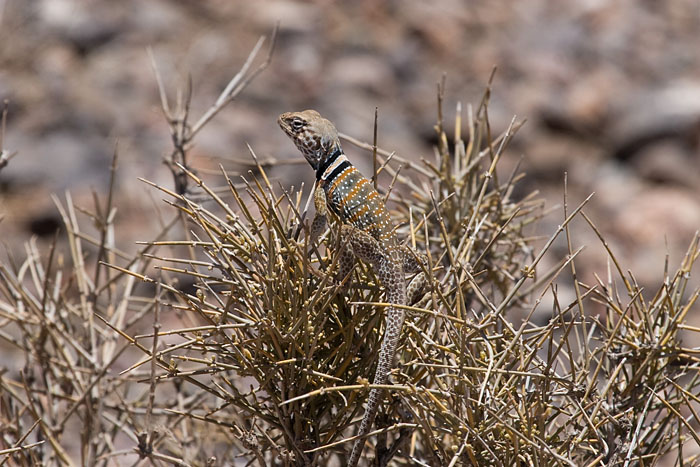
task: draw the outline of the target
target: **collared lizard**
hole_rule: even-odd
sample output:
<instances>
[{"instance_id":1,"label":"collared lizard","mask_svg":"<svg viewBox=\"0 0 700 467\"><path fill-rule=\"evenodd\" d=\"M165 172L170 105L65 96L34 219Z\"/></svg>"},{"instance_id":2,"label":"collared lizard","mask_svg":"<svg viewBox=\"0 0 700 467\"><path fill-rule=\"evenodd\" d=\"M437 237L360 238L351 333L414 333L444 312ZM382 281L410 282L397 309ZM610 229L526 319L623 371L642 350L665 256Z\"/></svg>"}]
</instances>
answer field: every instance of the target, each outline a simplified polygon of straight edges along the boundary
<instances>
[{"instance_id":1,"label":"collared lizard","mask_svg":"<svg viewBox=\"0 0 700 467\"><path fill-rule=\"evenodd\" d=\"M348 244L341 254L339 277L343 278L352 268L355 257L371 265L385 289L385 301L394 305L406 305L408 300L422 285L422 273L407 287L405 274L419 272L424 259L400 244L394 231L394 225L381 197L372 185L348 160L342 150L337 131L332 123L313 110L306 110L301 112L289 112L279 116L278 123L282 129L292 140L316 172L317 186L314 195L316 213L311 229L311 236L314 241L326 228L328 208L341 220L341 239ZM386 384L391 370L405 316L405 311L401 307L388 306L386 316L386 328L373 381L374 385ZM366 409L347 465L353 467L357 464L364 445L364 437L372 427L382 394L379 388L370 391Z\"/></svg>"}]
</instances>

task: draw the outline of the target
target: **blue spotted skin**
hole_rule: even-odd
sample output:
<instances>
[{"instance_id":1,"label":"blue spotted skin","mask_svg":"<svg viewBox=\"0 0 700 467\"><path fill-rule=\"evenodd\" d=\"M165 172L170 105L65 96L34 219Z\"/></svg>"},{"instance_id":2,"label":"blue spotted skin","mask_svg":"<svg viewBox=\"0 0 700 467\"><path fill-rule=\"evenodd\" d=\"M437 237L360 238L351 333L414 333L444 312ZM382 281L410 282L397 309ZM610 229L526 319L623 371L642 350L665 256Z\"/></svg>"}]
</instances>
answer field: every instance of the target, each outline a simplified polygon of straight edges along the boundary
<instances>
[{"instance_id":1,"label":"blue spotted skin","mask_svg":"<svg viewBox=\"0 0 700 467\"><path fill-rule=\"evenodd\" d=\"M322 176L320 185L325 193L327 206L345 223L349 224L371 235L386 251L397 247L396 237L393 232L393 224L385 206L379 194L373 187L370 181L366 178L353 166L348 161L346 165L342 163L348 160L341 152L333 165ZM339 165L340 170L332 170L335 165Z\"/></svg>"},{"instance_id":2,"label":"blue spotted skin","mask_svg":"<svg viewBox=\"0 0 700 467\"><path fill-rule=\"evenodd\" d=\"M349 162L343 153L337 131L332 123L312 109L301 112L291 112L280 115L278 124L294 143L315 171L318 183L315 195L316 216L312 225L311 234L314 239L326 228L326 207L341 220L341 238L345 249L341 257L341 278L352 266L353 255L371 265L385 289L386 303L404 306L407 302L407 287L404 272L417 272L421 268L414 259L415 255L406 253L406 249L400 246L394 231L394 226L380 196L369 181ZM388 306L386 314L386 327L373 384L378 385L386 384L391 370L405 316L403 308ZM372 427L382 394L380 389L371 389L365 413L360 425L358 437L364 437ZM354 444L347 466L356 467L366 440L359 438Z\"/></svg>"}]
</instances>

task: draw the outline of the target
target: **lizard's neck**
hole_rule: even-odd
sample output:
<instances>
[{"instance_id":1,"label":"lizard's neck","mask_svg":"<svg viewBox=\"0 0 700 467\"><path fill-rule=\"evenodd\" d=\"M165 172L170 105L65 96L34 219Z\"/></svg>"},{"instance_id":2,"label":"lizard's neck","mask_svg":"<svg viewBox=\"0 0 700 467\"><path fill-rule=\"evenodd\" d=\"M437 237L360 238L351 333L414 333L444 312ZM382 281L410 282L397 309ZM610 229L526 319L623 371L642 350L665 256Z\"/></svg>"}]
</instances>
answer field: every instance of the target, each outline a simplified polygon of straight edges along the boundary
<instances>
[{"instance_id":1,"label":"lizard's neck","mask_svg":"<svg viewBox=\"0 0 700 467\"><path fill-rule=\"evenodd\" d=\"M333 172L340 170L349 164L340 146L335 146L333 150L329 154L319 165L316 171L316 177L317 181L332 179L333 177Z\"/></svg>"}]
</instances>

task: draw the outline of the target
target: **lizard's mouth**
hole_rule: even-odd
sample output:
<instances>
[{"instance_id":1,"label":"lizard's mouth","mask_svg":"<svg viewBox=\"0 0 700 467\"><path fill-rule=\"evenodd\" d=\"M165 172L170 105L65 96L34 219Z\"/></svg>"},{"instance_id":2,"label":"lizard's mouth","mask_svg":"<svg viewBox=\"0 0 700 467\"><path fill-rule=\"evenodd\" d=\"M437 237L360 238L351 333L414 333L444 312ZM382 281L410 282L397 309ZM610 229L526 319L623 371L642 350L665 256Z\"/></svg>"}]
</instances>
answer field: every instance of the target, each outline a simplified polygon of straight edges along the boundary
<instances>
[{"instance_id":1,"label":"lizard's mouth","mask_svg":"<svg viewBox=\"0 0 700 467\"><path fill-rule=\"evenodd\" d=\"M288 113L284 113L278 116L277 122L280 127L288 136L293 137L294 135L291 125L289 121L291 117L290 117Z\"/></svg>"},{"instance_id":2,"label":"lizard's mouth","mask_svg":"<svg viewBox=\"0 0 700 467\"><path fill-rule=\"evenodd\" d=\"M290 127L289 126L285 121L283 118L283 115L280 115L277 120L277 122L280 127L285 133L289 134Z\"/></svg>"}]
</instances>

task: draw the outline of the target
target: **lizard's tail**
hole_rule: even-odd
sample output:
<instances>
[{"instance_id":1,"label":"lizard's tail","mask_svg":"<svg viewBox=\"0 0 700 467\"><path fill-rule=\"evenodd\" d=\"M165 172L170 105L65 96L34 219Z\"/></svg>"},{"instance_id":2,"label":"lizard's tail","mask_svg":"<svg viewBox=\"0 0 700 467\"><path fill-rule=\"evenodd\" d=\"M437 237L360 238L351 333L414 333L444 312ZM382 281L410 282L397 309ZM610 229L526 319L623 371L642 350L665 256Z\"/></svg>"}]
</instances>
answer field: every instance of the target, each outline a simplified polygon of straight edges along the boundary
<instances>
[{"instance_id":1,"label":"lizard's tail","mask_svg":"<svg viewBox=\"0 0 700 467\"><path fill-rule=\"evenodd\" d=\"M387 325L380 352L378 365L375 374L373 384L378 385L386 384L390 372L393 366L393 362L397 346L405 315L404 310L397 308L389 307L387 311ZM366 439L362 439L370 430L374 422L379 404L382 398L382 390L374 388L370 392L366 409L358 433L358 437L353 446L347 466L350 467L355 467L361 455Z\"/></svg>"}]
</instances>

